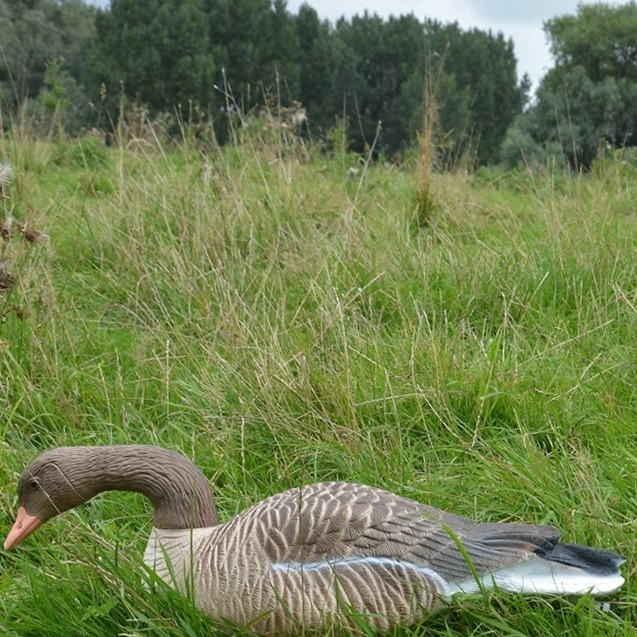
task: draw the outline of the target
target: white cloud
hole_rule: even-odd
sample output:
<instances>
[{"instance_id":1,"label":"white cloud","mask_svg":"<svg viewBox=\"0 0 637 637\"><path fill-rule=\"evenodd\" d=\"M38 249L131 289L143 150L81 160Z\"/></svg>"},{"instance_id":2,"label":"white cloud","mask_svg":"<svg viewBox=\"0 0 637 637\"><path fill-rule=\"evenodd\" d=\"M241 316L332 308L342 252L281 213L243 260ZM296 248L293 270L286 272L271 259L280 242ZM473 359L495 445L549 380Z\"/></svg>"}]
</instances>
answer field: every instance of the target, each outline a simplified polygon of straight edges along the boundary
<instances>
[{"instance_id":1,"label":"white cloud","mask_svg":"<svg viewBox=\"0 0 637 637\"><path fill-rule=\"evenodd\" d=\"M523 23L527 24L531 23L540 24L545 20L554 16L574 12L578 3L571 0L535 0L531 2L504 0L472 0L467 4L471 4L477 14L486 20L496 23Z\"/></svg>"}]
</instances>

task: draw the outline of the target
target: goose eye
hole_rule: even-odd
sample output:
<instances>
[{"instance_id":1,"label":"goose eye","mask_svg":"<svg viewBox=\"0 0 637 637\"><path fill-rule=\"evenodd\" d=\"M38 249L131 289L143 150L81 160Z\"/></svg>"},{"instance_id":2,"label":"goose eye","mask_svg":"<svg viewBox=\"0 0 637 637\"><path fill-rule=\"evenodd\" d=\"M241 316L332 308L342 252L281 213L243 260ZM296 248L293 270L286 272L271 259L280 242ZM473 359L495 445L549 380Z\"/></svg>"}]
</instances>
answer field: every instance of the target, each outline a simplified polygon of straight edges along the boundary
<instances>
[{"instance_id":1,"label":"goose eye","mask_svg":"<svg viewBox=\"0 0 637 637\"><path fill-rule=\"evenodd\" d=\"M37 480L33 479L32 479L29 484L30 488L33 490L34 490L39 488L39 484Z\"/></svg>"}]
</instances>

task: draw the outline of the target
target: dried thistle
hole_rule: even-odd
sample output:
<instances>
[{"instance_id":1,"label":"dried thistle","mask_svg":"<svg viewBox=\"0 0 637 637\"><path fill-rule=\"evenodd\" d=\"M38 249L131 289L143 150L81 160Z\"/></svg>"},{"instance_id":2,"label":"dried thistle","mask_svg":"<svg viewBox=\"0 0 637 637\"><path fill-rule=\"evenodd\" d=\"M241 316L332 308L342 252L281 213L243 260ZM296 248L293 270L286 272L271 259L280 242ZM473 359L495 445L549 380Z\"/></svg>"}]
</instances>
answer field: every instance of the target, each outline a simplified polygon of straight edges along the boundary
<instances>
[{"instance_id":1,"label":"dried thistle","mask_svg":"<svg viewBox=\"0 0 637 637\"><path fill-rule=\"evenodd\" d=\"M7 268L6 261L0 259L0 291L10 291L15 284L16 278L13 274L9 272Z\"/></svg>"},{"instance_id":2,"label":"dried thistle","mask_svg":"<svg viewBox=\"0 0 637 637\"><path fill-rule=\"evenodd\" d=\"M6 164L0 164L0 197L5 198L7 195L7 191L9 183L13 175L13 171L10 165Z\"/></svg>"},{"instance_id":3,"label":"dried thistle","mask_svg":"<svg viewBox=\"0 0 637 637\"><path fill-rule=\"evenodd\" d=\"M18 229L23 239L31 243L37 243L44 239L47 235L38 231L30 229L27 223L23 222L18 225Z\"/></svg>"}]
</instances>

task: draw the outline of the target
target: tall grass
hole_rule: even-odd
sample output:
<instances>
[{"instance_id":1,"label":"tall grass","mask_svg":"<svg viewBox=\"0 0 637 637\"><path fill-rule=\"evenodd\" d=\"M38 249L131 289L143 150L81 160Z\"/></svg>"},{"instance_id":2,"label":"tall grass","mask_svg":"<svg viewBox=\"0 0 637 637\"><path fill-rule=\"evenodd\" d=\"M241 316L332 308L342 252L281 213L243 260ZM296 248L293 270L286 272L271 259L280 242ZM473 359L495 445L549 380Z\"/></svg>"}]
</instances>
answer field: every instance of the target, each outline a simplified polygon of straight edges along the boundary
<instances>
[{"instance_id":1,"label":"tall grass","mask_svg":"<svg viewBox=\"0 0 637 637\"><path fill-rule=\"evenodd\" d=\"M2 138L0 160L12 163L16 175L4 207L49 237L40 243L14 242L10 262L17 284L0 295L1 512L6 531L14 518L16 476L34 455L51 446L74 444L153 443L184 451L209 475L224 520L265 496L302 483L336 478L370 483L482 521L515 520L551 523L563 529L566 540L608 547L626 555L627 586L613 598L610 612L601 612L593 600L522 599L511 595L464 599L400 635L630 635L637 617L635 571L637 363L637 223L633 208L637 181L611 173L585 179L430 175L439 205L434 224L413 228L413 193L418 175L394 166L369 165L358 183L348 179L341 163L299 147L282 132L256 133L249 129L230 147L201 154L189 145L165 146L156 135L112 150ZM198 635L214 628L186 600L161 586L145 587L141 556L150 527L149 504L132 494L110 493L49 523L14 553L0 555L0 628L12 635Z\"/></svg>"},{"instance_id":2,"label":"tall grass","mask_svg":"<svg viewBox=\"0 0 637 637\"><path fill-rule=\"evenodd\" d=\"M415 209L414 220L418 228L429 225L435 212L436 204L434 192L434 181L433 176L436 168L437 158L438 111L437 90L437 82L440 77L434 79L431 67L428 66L423 87L422 114L422 126L418 136L416 164L415 171L416 176Z\"/></svg>"}]
</instances>

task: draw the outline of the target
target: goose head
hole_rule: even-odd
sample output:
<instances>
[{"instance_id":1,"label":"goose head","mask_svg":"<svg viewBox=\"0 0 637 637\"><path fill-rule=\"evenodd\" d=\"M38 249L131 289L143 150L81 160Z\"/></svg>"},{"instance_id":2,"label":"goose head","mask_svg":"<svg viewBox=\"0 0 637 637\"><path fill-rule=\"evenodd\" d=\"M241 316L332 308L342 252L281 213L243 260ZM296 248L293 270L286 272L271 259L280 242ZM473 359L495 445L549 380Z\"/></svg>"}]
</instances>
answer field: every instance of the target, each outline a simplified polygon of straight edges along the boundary
<instances>
[{"instance_id":1,"label":"goose head","mask_svg":"<svg viewBox=\"0 0 637 637\"><path fill-rule=\"evenodd\" d=\"M154 504L154 522L156 527L175 529L213 526L217 524L216 507L205 476L184 456L174 451L142 445L96 447L62 447L43 453L27 466L19 480L18 489L19 508L15 522L4 543L5 550L11 550L49 519L81 504L103 491L114 490L136 491L146 495Z\"/></svg>"}]
</instances>

